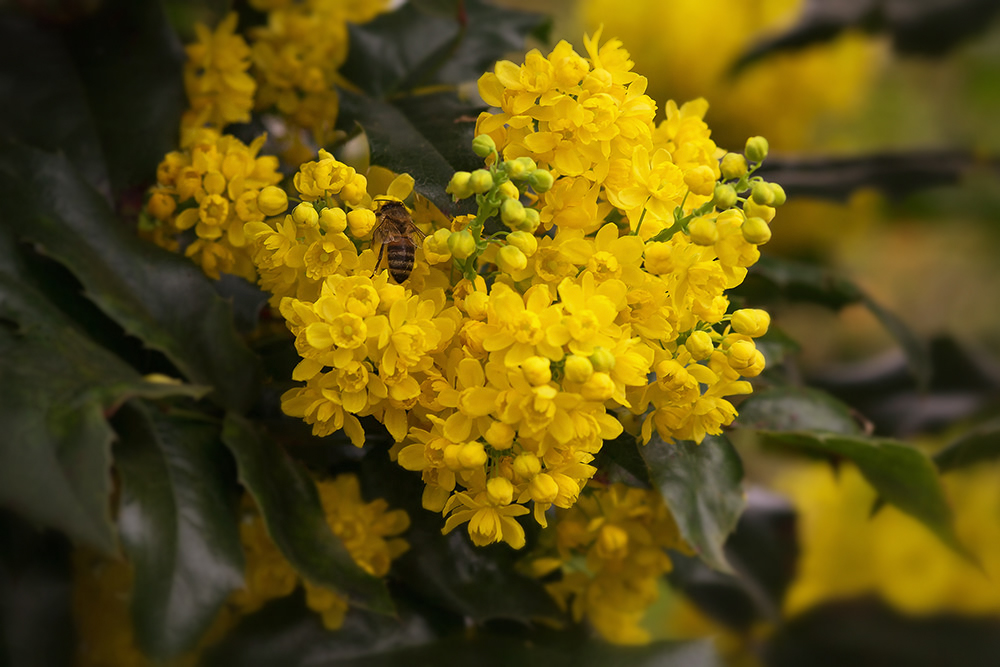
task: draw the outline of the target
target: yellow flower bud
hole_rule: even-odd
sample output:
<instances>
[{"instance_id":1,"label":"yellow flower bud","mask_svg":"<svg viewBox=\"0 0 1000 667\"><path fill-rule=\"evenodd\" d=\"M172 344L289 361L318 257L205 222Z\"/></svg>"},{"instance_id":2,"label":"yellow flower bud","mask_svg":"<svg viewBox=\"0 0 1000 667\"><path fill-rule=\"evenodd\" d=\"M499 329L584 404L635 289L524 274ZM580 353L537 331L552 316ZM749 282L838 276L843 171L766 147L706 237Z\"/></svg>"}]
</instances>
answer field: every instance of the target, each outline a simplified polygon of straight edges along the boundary
<instances>
[{"instance_id":1,"label":"yellow flower bud","mask_svg":"<svg viewBox=\"0 0 1000 667\"><path fill-rule=\"evenodd\" d=\"M688 170L684 175L684 182L692 193L704 196L708 196L713 194L716 183L716 177L711 167L704 165L700 165L692 169Z\"/></svg>"},{"instance_id":2,"label":"yellow flower bud","mask_svg":"<svg viewBox=\"0 0 1000 667\"><path fill-rule=\"evenodd\" d=\"M514 473L523 479L531 479L541 471L541 462L537 455L531 452L523 452L514 458L513 467Z\"/></svg>"},{"instance_id":3,"label":"yellow flower bud","mask_svg":"<svg viewBox=\"0 0 1000 667\"><path fill-rule=\"evenodd\" d=\"M540 224L540 214L535 208L525 208L525 220L518 226L518 230L534 233Z\"/></svg>"},{"instance_id":4,"label":"yellow flower bud","mask_svg":"<svg viewBox=\"0 0 1000 667\"><path fill-rule=\"evenodd\" d=\"M494 140L488 135L479 135L474 138L472 142L472 148L474 153L480 157L485 158L497 151Z\"/></svg>"},{"instance_id":5,"label":"yellow flower bud","mask_svg":"<svg viewBox=\"0 0 1000 667\"><path fill-rule=\"evenodd\" d=\"M459 456L464 445L450 444L445 446L442 452L442 459L446 467L453 471L457 471L462 470L463 466Z\"/></svg>"},{"instance_id":6,"label":"yellow flower bud","mask_svg":"<svg viewBox=\"0 0 1000 667\"><path fill-rule=\"evenodd\" d=\"M259 210L267 216L277 216L285 212L288 206L288 200L287 193L282 189L276 186L266 186L257 194L257 206Z\"/></svg>"},{"instance_id":7,"label":"yellow flower bud","mask_svg":"<svg viewBox=\"0 0 1000 667\"><path fill-rule=\"evenodd\" d=\"M360 239L365 238L370 235L376 224L376 217L372 210L365 208L358 208L347 213L347 222L351 235L355 238Z\"/></svg>"},{"instance_id":8,"label":"yellow flower bud","mask_svg":"<svg viewBox=\"0 0 1000 667\"><path fill-rule=\"evenodd\" d=\"M519 200L515 199L505 199L501 205L501 219L509 227L516 229L525 220L526 214L525 208Z\"/></svg>"},{"instance_id":9,"label":"yellow flower bud","mask_svg":"<svg viewBox=\"0 0 1000 667\"><path fill-rule=\"evenodd\" d=\"M335 207L326 207L319 212L319 223L321 228L328 233L342 233L347 227L347 215L343 209Z\"/></svg>"},{"instance_id":10,"label":"yellow flower bud","mask_svg":"<svg viewBox=\"0 0 1000 667\"><path fill-rule=\"evenodd\" d=\"M711 218L704 216L700 216L690 222L688 228L689 236L692 242L698 245L706 246L713 245L719 238L716 222Z\"/></svg>"},{"instance_id":11,"label":"yellow flower bud","mask_svg":"<svg viewBox=\"0 0 1000 667\"><path fill-rule=\"evenodd\" d=\"M463 260L474 254L476 250L476 243L472 234L466 230L456 232L452 232L448 237L447 246L453 256L459 260Z\"/></svg>"},{"instance_id":12,"label":"yellow flower bud","mask_svg":"<svg viewBox=\"0 0 1000 667\"><path fill-rule=\"evenodd\" d=\"M494 477L487 482L486 486L487 496L491 503L495 505L509 505L513 499L513 486L508 479L501 477Z\"/></svg>"},{"instance_id":13,"label":"yellow flower bud","mask_svg":"<svg viewBox=\"0 0 1000 667\"><path fill-rule=\"evenodd\" d=\"M469 182L469 186L474 193L479 194L484 194L490 191L494 184L493 177L489 171L484 169L478 169L472 173Z\"/></svg>"},{"instance_id":14,"label":"yellow flower bud","mask_svg":"<svg viewBox=\"0 0 1000 667\"><path fill-rule=\"evenodd\" d=\"M498 188L500 193L504 198L511 199L519 199L520 193L517 187L510 181L505 181Z\"/></svg>"},{"instance_id":15,"label":"yellow flower bud","mask_svg":"<svg viewBox=\"0 0 1000 667\"><path fill-rule=\"evenodd\" d=\"M752 183L751 196L754 203L765 206L768 206L772 204L774 200L774 194L769 183L760 181Z\"/></svg>"},{"instance_id":16,"label":"yellow flower bud","mask_svg":"<svg viewBox=\"0 0 1000 667\"><path fill-rule=\"evenodd\" d=\"M727 351L728 362L731 368L746 377L754 377L760 373L764 367L764 359L762 354L756 348L753 342L746 340L741 340L730 345Z\"/></svg>"},{"instance_id":17,"label":"yellow flower bud","mask_svg":"<svg viewBox=\"0 0 1000 667\"><path fill-rule=\"evenodd\" d=\"M581 394L586 400L603 402L611 398L614 393L614 382L608 373L602 372L595 372L591 376L581 387Z\"/></svg>"},{"instance_id":18,"label":"yellow flower bud","mask_svg":"<svg viewBox=\"0 0 1000 667\"><path fill-rule=\"evenodd\" d=\"M302 202L295 207L292 212L292 219L298 224L306 226L314 226L318 225L319 219L319 215L314 206L310 203L306 202Z\"/></svg>"},{"instance_id":19,"label":"yellow flower bud","mask_svg":"<svg viewBox=\"0 0 1000 667\"><path fill-rule=\"evenodd\" d=\"M484 438L494 449L503 450L510 448L516 433L513 427L503 422L494 421L484 434Z\"/></svg>"},{"instance_id":20,"label":"yellow flower bud","mask_svg":"<svg viewBox=\"0 0 1000 667\"><path fill-rule=\"evenodd\" d=\"M737 203L737 193L732 185L719 183L715 186L713 198L716 208L722 210L731 208Z\"/></svg>"},{"instance_id":21,"label":"yellow flower bud","mask_svg":"<svg viewBox=\"0 0 1000 667\"><path fill-rule=\"evenodd\" d=\"M547 473L539 473L532 478L529 484L529 493L532 500L539 503L552 503L557 499L559 492L559 487L555 480Z\"/></svg>"},{"instance_id":22,"label":"yellow flower bud","mask_svg":"<svg viewBox=\"0 0 1000 667\"><path fill-rule=\"evenodd\" d=\"M589 359L595 372L607 372L614 369L615 365L615 358L613 352L604 347L598 346L594 350Z\"/></svg>"},{"instance_id":23,"label":"yellow flower bud","mask_svg":"<svg viewBox=\"0 0 1000 667\"><path fill-rule=\"evenodd\" d=\"M554 183L554 177L550 172L543 169L537 169L528 176L528 183L536 193L543 193L551 189Z\"/></svg>"},{"instance_id":24,"label":"yellow flower bud","mask_svg":"<svg viewBox=\"0 0 1000 667\"><path fill-rule=\"evenodd\" d=\"M771 236L771 231L765 220L759 217L750 217L741 225L741 230L745 240L749 243L759 245L763 244L770 240Z\"/></svg>"},{"instance_id":25,"label":"yellow flower bud","mask_svg":"<svg viewBox=\"0 0 1000 667\"><path fill-rule=\"evenodd\" d=\"M221 173L217 171L210 171L203 176L203 186L206 193L220 195L226 190L226 177Z\"/></svg>"},{"instance_id":26,"label":"yellow flower bud","mask_svg":"<svg viewBox=\"0 0 1000 667\"><path fill-rule=\"evenodd\" d=\"M526 156L517 158L514 162L518 164L522 170L521 174L529 174L537 170L537 166L534 160L529 157Z\"/></svg>"},{"instance_id":27,"label":"yellow flower bud","mask_svg":"<svg viewBox=\"0 0 1000 667\"><path fill-rule=\"evenodd\" d=\"M482 443L474 441L462 445L458 453L458 459L463 467L467 469L473 469L481 467L486 464L488 457Z\"/></svg>"},{"instance_id":28,"label":"yellow flower bud","mask_svg":"<svg viewBox=\"0 0 1000 667\"><path fill-rule=\"evenodd\" d=\"M769 183L774 197L770 205L775 207L783 205L787 201L787 196L783 188L777 183Z\"/></svg>"},{"instance_id":29,"label":"yellow flower bud","mask_svg":"<svg viewBox=\"0 0 1000 667\"><path fill-rule=\"evenodd\" d=\"M565 377L568 381L576 383L583 383L587 381L595 371L592 363L588 358L576 355L570 355L565 359L564 371Z\"/></svg>"},{"instance_id":30,"label":"yellow flower bud","mask_svg":"<svg viewBox=\"0 0 1000 667\"><path fill-rule=\"evenodd\" d=\"M748 171L748 167L746 159L743 155L736 153L726 153L721 161L720 168L723 177L728 180L737 180L744 176Z\"/></svg>"},{"instance_id":31,"label":"yellow flower bud","mask_svg":"<svg viewBox=\"0 0 1000 667\"><path fill-rule=\"evenodd\" d=\"M500 248L497 254L497 263L501 270L507 273L510 273L522 270L527 267L527 259L522 251L514 245L507 245Z\"/></svg>"},{"instance_id":32,"label":"yellow flower bud","mask_svg":"<svg viewBox=\"0 0 1000 667\"><path fill-rule=\"evenodd\" d=\"M176 202L174 198L162 192L154 192L150 197L147 204L147 211L155 218L162 221L168 219L176 208Z\"/></svg>"},{"instance_id":33,"label":"yellow flower bud","mask_svg":"<svg viewBox=\"0 0 1000 667\"><path fill-rule=\"evenodd\" d=\"M467 314L472 318L476 320L484 320L487 316L487 309L489 302L489 297L486 293L480 292L474 292L465 297L464 303L464 308Z\"/></svg>"},{"instance_id":34,"label":"yellow flower bud","mask_svg":"<svg viewBox=\"0 0 1000 667\"><path fill-rule=\"evenodd\" d=\"M776 210L771 206L758 204L751 198L744 203L744 213L746 217L761 217L765 222L769 223L775 218Z\"/></svg>"},{"instance_id":35,"label":"yellow flower bud","mask_svg":"<svg viewBox=\"0 0 1000 667\"><path fill-rule=\"evenodd\" d=\"M472 173L464 171L457 171L452 177L446 189L446 193L450 194L456 199L463 199L472 195L473 193L470 183Z\"/></svg>"},{"instance_id":36,"label":"yellow flower bud","mask_svg":"<svg viewBox=\"0 0 1000 667\"><path fill-rule=\"evenodd\" d=\"M755 136L747 139L745 146L745 156L751 161L756 162L760 162L764 160L768 154L769 146L767 139L761 136Z\"/></svg>"},{"instance_id":37,"label":"yellow flower bud","mask_svg":"<svg viewBox=\"0 0 1000 667\"><path fill-rule=\"evenodd\" d=\"M521 250L527 258L531 256L537 251L538 246L538 242L536 238L533 234L523 231L516 231L509 234L506 239L509 244L514 246Z\"/></svg>"},{"instance_id":38,"label":"yellow flower bud","mask_svg":"<svg viewBox=\"0 0 1000 667\"><path fill-rule=\"evenodd\" d=\"M753 337L758 337L763 335L767 332L770 322L770 316L766 311L759 309L739 309L733 313L731 320L731 326L737 333Z\"/></svg>"},{"instance_id":39,"label":"yellow flower bud","mask_svg":"<svg viewBox=\"0 0 1000 667\"><path fill-rule=\"evenodd\" d=\"M685 343L685 347L695 360L700 360L708 358L714 350L714 345L710 335L704 331L693 331L690 335Z\"/></svg>"},{"instance_id":40,"label":"yellow flower bud","mask_svg":"<svg viewBox=\"0 0 1000 667\"><path fill-rule=\"evenodd\" d=\"M552 379L550 367L550 360L544 357L537 356L533 356L526 359L521 366L522 372L525 378L531 385L536 386L548 384Z\"/></svg>"}]
</instances>

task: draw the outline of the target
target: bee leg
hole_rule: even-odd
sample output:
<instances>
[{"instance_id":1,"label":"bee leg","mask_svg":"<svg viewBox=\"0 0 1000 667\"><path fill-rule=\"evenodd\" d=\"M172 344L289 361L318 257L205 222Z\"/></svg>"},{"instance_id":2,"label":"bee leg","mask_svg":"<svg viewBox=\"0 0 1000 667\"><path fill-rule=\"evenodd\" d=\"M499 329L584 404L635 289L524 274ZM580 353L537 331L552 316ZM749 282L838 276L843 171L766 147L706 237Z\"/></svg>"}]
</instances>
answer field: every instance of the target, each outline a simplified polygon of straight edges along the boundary
<instances>
[{"instance_id":1,"label":"bee leg","mask_svg":"<svg viewBox=\"0 0 1000 667\"><path fill-rule=\"evenodd\" d=\"M378 268L381 263L385 249L385 244L380 244L380 249L376 263L373 272L373 278L377 274Z\"/></svg>"}]
</instances>

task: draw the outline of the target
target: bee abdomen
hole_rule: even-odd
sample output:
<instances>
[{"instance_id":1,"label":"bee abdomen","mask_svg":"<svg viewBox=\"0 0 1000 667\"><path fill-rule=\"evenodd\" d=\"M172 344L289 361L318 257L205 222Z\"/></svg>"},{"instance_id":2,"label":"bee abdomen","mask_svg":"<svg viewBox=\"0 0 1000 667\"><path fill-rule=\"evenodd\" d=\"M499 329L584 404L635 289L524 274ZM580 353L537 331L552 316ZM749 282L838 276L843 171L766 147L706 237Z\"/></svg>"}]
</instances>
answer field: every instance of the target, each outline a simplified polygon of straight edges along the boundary
<instances>
[{"instance_id":1,"label":"bee abdomen","mask_svg":"<svg viewBox=\"0 0 1000 667\"><path fill-rule=\"evenodd\" d=\"M387 254L388 265L390 274L397 283L402 283L408 278L413 268L415 249L413 245L405 243L388 245L386 254Z\"/></svg>"}]
</instances>

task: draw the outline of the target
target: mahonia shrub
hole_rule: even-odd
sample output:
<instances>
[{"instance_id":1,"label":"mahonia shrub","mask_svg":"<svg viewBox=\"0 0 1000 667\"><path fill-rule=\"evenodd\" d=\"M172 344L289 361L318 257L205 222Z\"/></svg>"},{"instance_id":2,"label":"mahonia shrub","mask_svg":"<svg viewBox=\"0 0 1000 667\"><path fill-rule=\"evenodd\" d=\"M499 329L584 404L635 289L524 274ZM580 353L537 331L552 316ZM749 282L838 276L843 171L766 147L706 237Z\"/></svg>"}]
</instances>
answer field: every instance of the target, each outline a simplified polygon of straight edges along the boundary
<instances>
[{"instance_id":1,"label":"mahonia shrub","mask_svg":"<svg viewBox=\"0 0 1000 667\"><path fill-rule=\"evenodd\" d=\"M361 175L323 150L292 179L298 204L279 217L247 222L244 230L262 286L272 293L302 358L292 378L303 384L282 396L283 411L311 423L317 436L343 429L359 447L366 437L358 417L376 417L397 442L391 451L402 467L420 473L425 483L423 507L446 515L445 532L464 524L477 546L502 541L520 549L526 536L516 517L530 513L545 527L549 507L572 508L596 470L591 462L606 442L620 436L627 422L638 437L701 441L730 423L737 413L727 397L752 391L746 379L761 373L765 360L752 341L768 329L768 314L750 308L730 313L726 290L739 285L771 234L768 225L785 193L752 174L767 154L767 142L758 136L748 141L745 155L720 151L711 140L704 100L666 106L667 120L654 124L656 106L619 41L600 42L586 37L587 58L562 41L548 56L531 50L521 66L504 60L478 81L482 97L497 110L479 116L473 150L485 159L484 169L456 173L447 190L457 199L476 197L477 214L449 219L423 200L414 199L414 273L400 286L377 261L381 248L376 231L383 202L407 200L414 178L400 174L382 194ZM267 210L282 197L262 188L256 210Z\"/></svg>"}]
</instances>

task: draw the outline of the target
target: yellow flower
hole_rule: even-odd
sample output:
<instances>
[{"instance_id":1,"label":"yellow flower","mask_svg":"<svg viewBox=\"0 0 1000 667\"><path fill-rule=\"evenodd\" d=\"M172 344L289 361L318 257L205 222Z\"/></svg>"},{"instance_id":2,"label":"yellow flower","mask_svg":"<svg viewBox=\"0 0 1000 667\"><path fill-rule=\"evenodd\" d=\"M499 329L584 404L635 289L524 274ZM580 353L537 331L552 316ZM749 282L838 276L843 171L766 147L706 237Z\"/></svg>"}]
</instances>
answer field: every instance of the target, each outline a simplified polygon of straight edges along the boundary
<instances>
[{"instance_id":1,"label":"yellow flower","mask_svg":"<svg viewBox=\"0 0 1000 667\"><path fill-rule=\"evenodd\" d=\"M186 47L187 58L184 69L184 81L190 107L182 119L182 134L189 137L192 130L207 127L222 130L228 123L249 122L256 85L255 81L247 72L250 66L250 49L241 36L234 33L239 16L233 11L212 32L201 23L195 24L196 42ZM187 141L182 140L182 145L187 145Z\"/></svg>"}]
</instances>

